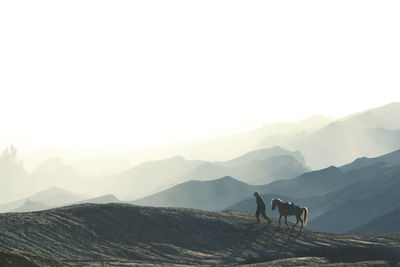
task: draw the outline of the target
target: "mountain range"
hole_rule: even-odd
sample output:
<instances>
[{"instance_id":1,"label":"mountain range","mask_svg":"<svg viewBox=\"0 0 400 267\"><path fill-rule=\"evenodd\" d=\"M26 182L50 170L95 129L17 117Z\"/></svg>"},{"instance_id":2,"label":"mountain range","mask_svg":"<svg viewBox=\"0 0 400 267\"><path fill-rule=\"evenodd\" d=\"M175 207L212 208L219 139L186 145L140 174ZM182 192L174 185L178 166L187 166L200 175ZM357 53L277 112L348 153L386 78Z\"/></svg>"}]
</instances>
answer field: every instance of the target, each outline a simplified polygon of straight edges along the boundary
<instances>
[{"instance_id":1,"label":"mountain range","mask_svg":"<svg viewBox=\"0 0 400 267\"><path fill-rule=\"evenodd\" d=\"M57 207L60 207L70 205L86 203L117 203L121 201L113 195L105 195L93 198L89 198L89 196L72 192L55 187L52 187L32 195L26 198L13 201L8 203L4 203L0 204L0 213L11 212L28 212L45 210Z\"/></svg>"},{"instance_id":2,"label":"mountain range","mask_svg":"<svg viewBox=\"0 0 400 267\"><path fill-rule=\"evenodd\" d=\"M219 178L225 176L233 176L241 181L253 184L264 184L279 179L285 179L292 178L308 170L305 164L305 160L300 152L292 152L279 147L273 147L266 149L252 151L231 160L220 162L209 162L197 160L186 160L181 157L176 157L168 159L144 163L125 172L109 178L109 181L113 181L111 190L124 199L133 199L140 194L144 195L148 195L153 192L158 192L182 182L190 180L209 180Z\"/></svg>"},{"instance_id":3,"label":"mountain range","mask_svg":"<svg viewBox=\"0 0 400 267\"><path fill-rule=\"evenodd\" d=\"M84 174L71 164L66 164L58 158L50 158L28 173L15 157L11 160L5 160L6 164L0 164L1 184L0 201L4 202L21 198L50 186L55 186L78 192L81 187L87 188L87 193L93 195L116 194L119 198L130 200L156 193L182 182L190 180L208 180L223 177L228 175L249 184L265 184L280 179L292 178L310 169L321 169L332 165L341 166L358 157L374 157L400 148L400 127L397 119L400 115L400 103L396 102L384 106L353 114L336 120L332 120L318 116L296 123L277 123L239 134L202 142L195 142L190 145L173 148L164 148L165 154L183 155L162 160L142 163L128 170L114 173L128 163L121 164L124 158L114 154L113 158L122 158L117 160L93 161L84 168L90 169L90 164L105 166L98 169L97 176ZM285 152L275 154L276 158L256 157L242 166L233 166L236 159L240 163L241 154L253 153L255 156L257 151L273 150L278 147ZM188 160L182 157L189 158L218 159L231 157L233 160ZM106 165L115 166L107 172ZM157 154L155 150L151 150L154 158ZM39 154L30 158L40 159ZM207 156L200 151L209 151ZM76 162L85 160L81 156ZM14 153L9 150L8 157ZM20 184L26 185L21 189ZM149 156L147 152L141 154ZM8 192L15 192L11 196ZM225 157L219 156L224 153ZM129 153L123 155L128 157Z\"/></svg>"},{"instance_id":4,"label":"mountain range","mask_svg":"<svg viewBox=\"0 0 400 267\"><path fill-rule=\"evenodd\" d=\"M400 124L398 119L400 116L400 102L395 102L387 105L347 116L334 121L315 131L293 135L284 135L270 136L266 137L259 143L258 147L266 147L274 145L278 145L287 149L299 151L303 154L312 169L318 169L327 167L331 165L340 166L356 158L366 156L373 157L393 151L400 148Z\"/></svg>"},{"instance_id":5,"label":"mountain range","mask_svg":"<svg viewBox=\"0 0 400 267\"><path fill-rule=\"evenodd\" d=\"M138 205L152 206L175 207L190 208L206 210L219 210L235 203L240 199L244 199L254 192L263 188L263 186L250 185L228 176L222 178L208 181L191 181L185 182L174 187L147 197L131 202L132 203Z\"/></svg>"},{"instance_id":6,"label":"mountain range","mask_svg":"<svg viewBox=\"0 0 400 267\"><path fill-rule=\"evenodd\" d=\"M389 233L400 232L400 226L399 222L400 218L400 206L396 208L365 223L356 227L347 233L360 234L374 234Z\"/></svg>"},{"instance_id":7,"label":"mountain range","mask_svg":"<svg viewBox=\"0 0 400 267\"><path fill-rule=\"evenodd\" d=\"M193 208L207 210L236 210L255 211L255 202L252 193L256 191L261 193L267 205L267 213L276 214L269 211L269 202L272 197L281 198L309 208L310 212L310 220L309 227L314 230L337 233L347 232L400 206L400 155L400 150L392 152L375 158L361 158L340 167L332 166L322 170L307 172L293 179L281 180L264 185L255 186L241 182L231 177L227 177L209 181L191 181L183 183L169 189L132 202L132 203L140 205Z\"/></svg>"}]
</instances>

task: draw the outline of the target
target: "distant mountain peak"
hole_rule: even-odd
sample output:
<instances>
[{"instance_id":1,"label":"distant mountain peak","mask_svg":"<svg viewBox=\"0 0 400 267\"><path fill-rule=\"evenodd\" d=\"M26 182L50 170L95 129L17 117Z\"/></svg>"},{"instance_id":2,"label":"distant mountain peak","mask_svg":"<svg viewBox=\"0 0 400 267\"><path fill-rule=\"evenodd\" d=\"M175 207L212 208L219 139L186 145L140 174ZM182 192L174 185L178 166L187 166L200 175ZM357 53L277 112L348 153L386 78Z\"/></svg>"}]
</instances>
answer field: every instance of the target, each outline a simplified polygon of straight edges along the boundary
<instances>
[{"instance_id":1,"label":"distant mountain peak","mask_svg":"<svg viewBox=\"0 0 400 267\"><path fill-rule=\"evenodd\" d=\"M216 180L219 180L224 181L222 180L231 181L238 181L238 180L230 176L225 176Z\"/></svg>"},{"instance_id":2,"label":"distant mountain peak","mask_svg":"<svg viewBox=\"0 0 400 267\"><path fill-rule=\"evenodd\" d=\"M39 192L36 194L40 194L51 193L53 194L58 193L68 193L75 194L72 192L68 191L56 186L52 186L54 187L50 187Z\"/></svg>"},{"instance_id":3,"label":"distant mountain peak","mask_svg":"<svg viewBox=\"0 0 400 267\"><path fill-rule=\"evenodd\" d=\"M180 161L185 161L187 160L183 157L179 155L169 158L169 160Z\"/></svg>"},{"instance_id":4,"label":"distant mountain peak","mask_svg":"<svg viewBox=\"0 0 400 267\"><path fill-rule=\"evenodd\" d=\"M17 208L11 211L12 212L25 212L38 211L52 208L52 206L49 206L37 201L33 201L28 198L27 198L24 203Z\"/></svg>"}]
</instances>

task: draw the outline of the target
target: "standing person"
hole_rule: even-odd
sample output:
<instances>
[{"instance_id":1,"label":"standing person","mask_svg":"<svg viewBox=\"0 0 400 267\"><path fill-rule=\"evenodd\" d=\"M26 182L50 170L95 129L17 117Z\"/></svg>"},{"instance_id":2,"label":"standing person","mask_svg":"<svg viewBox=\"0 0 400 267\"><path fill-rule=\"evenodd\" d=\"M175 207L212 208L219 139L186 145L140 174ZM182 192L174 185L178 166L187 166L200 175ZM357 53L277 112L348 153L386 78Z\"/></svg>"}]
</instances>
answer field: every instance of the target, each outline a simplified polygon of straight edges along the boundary
<instances>
[{"instance_id":1,"label":"standing person","mask_svg":"<svg viewBox=\"0 0 400 267\"><path fill-rule=\"evenodd\" d=\"M256 213L257 223L259 223L259 218L260 214L271 223L271 221L266 215L265 208L265 204L260 195L256 192L253 194L256 199L257 207Z\"/></svg>"}]
</instances>

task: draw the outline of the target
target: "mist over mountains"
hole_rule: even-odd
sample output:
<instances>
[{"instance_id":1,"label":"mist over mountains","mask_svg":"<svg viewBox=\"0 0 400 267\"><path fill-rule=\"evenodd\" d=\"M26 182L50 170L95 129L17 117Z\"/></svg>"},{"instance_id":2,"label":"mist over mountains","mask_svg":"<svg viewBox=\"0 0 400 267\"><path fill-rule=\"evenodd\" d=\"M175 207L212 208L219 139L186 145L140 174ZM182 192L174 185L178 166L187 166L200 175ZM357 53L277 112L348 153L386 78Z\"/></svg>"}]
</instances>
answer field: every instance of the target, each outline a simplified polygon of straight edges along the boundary
<instances>
[{"instance_id":1,"label":"mist over mountains","mask_svg":"<svg viewBox=\"0 0 400 267\"><path fill-rule=\"evenodd\" d=\"M193 161L185 159L181 157L176 157L165 160L149 162L142 164L127 171L111 178L116 185L114 191L124 199L134 199L144 193L147 194L165 189L182 182L190 180L207 180L219 178L223 176L229 175L237 177L239 180L253 184L264 184L279 179L285 179L292 178L308 170L305 165L305 161L301 153L288 151L278 147L274 147L267 149L253 151L232 160L221 162L209 162L197 160ZM128 189L119 187L122 184L126 185Z\"/></svg>"},{"instance_id":2,"label":"mist over mountains","mask_svg":"<svg viewBox=\"0 0 400 267\"><path fill-rule=\"evenodd\" d=\"M26 170L15 146L8 147L0 157L0 210L1 254L10 262L40 262L39 266L75 266L77 259L93 266L107 262L116 266L165 263L169 265L192 264L215 264L219 265L260 263L270 266L293 266L342 264L339 266L386 266L400 262L398 247L399 242L397 221L400 206L400 123L395 119L400 113L400 103L394 103L383 107L351 115L334 122L319 116L297 123L280 123L225 138L195 144L185 147L184 152L164 159L147 161L121 171L120 160L84 161L80 167L63 162L62 155L46 159L30 171ZM289 230L277 224L278 211L271 211L270 200L276 198L309 208L307 229ZM265 201L267 216L272 217L272 223L255 224L254 214L256 206L253 192L258 192ZM218 151L214 158L236 154L225 160L193 160L187 157L197 146L199 155L204 151ZM104 163L95 175L91 170L95 165ZM385 234L381 235L362 235L358 234Z\"/></svg>"},{"instance_id":3,"label":"mist over mountains","mask_svg":"<svg viewBox=\"0 0 400 267\"><path fill-rule=\"evenodd\" d=\"M92 198L87 195L79 194L61 189L62 188L52 187L39 192L24 198L9 202L0 204L0 213L5 212L25 212L38 211L45 210L53 208L60 207L77 204L88 203L95 203L99 204L103 203L117 203L121 201L112 194L99 196Z\"/></svg>"},{"instance_id":4,"label":"mist over mountains","mask_svg":"<svg viewBox=\"0 0 400 267\"><path fill-rule=\"evenodd\" d=\"M171 148L171 151L186 151L180 155L190 155L192 150L199 154L203 151L217 151L215 158L243 151L243 153L226 160L192 160L179 156L144 162L132 168L119 172L94 175L82 172L72 165L62 161L62 155L45 160L30 172L26 171L15 147L11 147L5 150L0 159L0 169L2 188L1 201L4 205L3 211L34 210L61 206L67 203L75 203L98 196L115 195L115 201L120 199L146 205L196 208L210 210L218 210L231 207L242 201L253 191L259 191L266 196L276 194L289 198L303 200L311 206L314 200L321 204L314 207L315 213L322 215L326 210L322 199L318 200L319 195L329 196L337 203L346 198L340 194L350 195L360 185L368 181L372 182L374 177L388 176L390 172L396 172L396 167L399 163L396 152L385 154L400 148L400 124L396 118L400 116L400 103L392 103L385 106L350 115L335 121L319 116L295 123L278 123L240 134L202 142L182 147ZM54 199L38 201L33 195L50 187L58 187L68 191L85 193L85 198L58 202ZM350 231L354 224L338 229L332 229L322 220L320 224L329 228L319 228L318 219L311 224L316 229L337 232ZM390 211L384 208L381 212L377 212L372 216L380 216ZM95 160L91 163L101 165L100 161ZM111 161L103 161L107 167ZM371 157L384 155L376 158L366 158Z\"/></svg>"},{"instance_id":5,"label":"mist over mountains","mask_svg":"<svg viewBox=\"0 0 400 267\"><path fill-rule=\"evenodd\" d=\"M184 1L95 1L24 1L0 1L0 267L187 267L191 266L284 267L400 267L400 34L400 1Z\"/></svg>"},{"instance_id":6,"label":"mist over mountains","mask_svg":"<svg viewBox=\"0 0 400 267\"><path fill-rule=\"evenodd\" d=\"M385 230L373 230L379 229L377 218L390 214L396 218L395 214L390 212L399 207L400 195L400 150L375 158L368 159L364 158L358 159L351 163L338 168L332 167L323 170L306 173L283 183L277 182L266 185L262 192L265 199L271 199L272 191L285 201L292 201L299 205L306 206L310 209L310 217L309 228L318 231L341 233L347 232L368 233L378 233L389 232L389 229L396 229L396 225L389 227ZM254 199L249 197L225 209L254 211ZM363 225L370 221L371 227L370 231ZM392 217L387 222L393 221ZM395 162L399 163L394 166Z\"/></svg>"},{"instance_id":7,"label":"mist over mountains","mask_svg":"<svg viewBox=\"0 0 400 267\"><path fill-rule=\"evenodd\" d=\"M57 158L48 159L33 170L31 174L25 171L22 165L10 165L9 169L15 173L12 182L26 184L26 192L19 194L17 199L46 188L50 185L73 191L81 192L84 187L89 195L102 195L112 193L125 200L132 200L167 188L182 182L193 179L202 180L216 179L228 175L233 175L244 181L254 184L264 184L275 180L292 178L308 170L304 158L300 152L292 152L279 147L252 151L228 161L210 162L199 160L187 160L180 156L173 157L165 160L149 161L123 172L109 175L95 176L87 175L78 171L73 167L64 163L61 159ZM17 152L15 151L13 162L17 160ZM6 175L4 190L8 180Z\"/></svg>"}]
</instances>

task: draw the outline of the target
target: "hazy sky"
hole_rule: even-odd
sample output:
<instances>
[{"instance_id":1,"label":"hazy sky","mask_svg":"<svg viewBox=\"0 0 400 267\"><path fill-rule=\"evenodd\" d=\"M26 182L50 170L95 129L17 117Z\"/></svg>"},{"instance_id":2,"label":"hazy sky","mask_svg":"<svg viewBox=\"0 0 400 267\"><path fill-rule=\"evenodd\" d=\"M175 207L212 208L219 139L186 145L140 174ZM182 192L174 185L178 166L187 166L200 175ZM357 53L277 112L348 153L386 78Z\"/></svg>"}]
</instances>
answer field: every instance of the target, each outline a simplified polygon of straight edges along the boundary
<instances>
[{"instance_id":1,"label":"hazy sky","mask_svg":"<svg viewBox=\"0 0 400 267\"><path fill-rule=\"evenodd\" d=\"M3 144L12 142L22 149L32 149L54 144L119 147L157 143L167 143L227 134L258 127L263 123L302 119L317 113L334 117L400 100L400 1L205 1L98 1L0 1L0 91L1 137Z\"/></svg>"}]
</instances>

